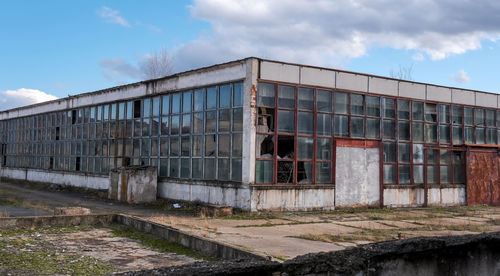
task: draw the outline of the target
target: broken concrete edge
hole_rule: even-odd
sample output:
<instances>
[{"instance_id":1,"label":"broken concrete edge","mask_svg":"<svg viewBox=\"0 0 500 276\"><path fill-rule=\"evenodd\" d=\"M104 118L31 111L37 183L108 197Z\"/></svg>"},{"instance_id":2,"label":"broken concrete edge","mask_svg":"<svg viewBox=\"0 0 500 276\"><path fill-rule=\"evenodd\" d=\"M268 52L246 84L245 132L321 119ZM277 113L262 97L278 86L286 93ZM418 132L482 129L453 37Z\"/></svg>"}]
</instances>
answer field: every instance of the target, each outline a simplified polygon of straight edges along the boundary
<instances>
[{"instance_id":1,"label":"broken concrete edge","mask_svg":"<svg viewBox=\"0 0 500 276\"><path fill-rule=\"evenodd\" d=\"M45 227L60 227L109 225L113 223L121 224L141 232L150 234L156 237L164 239L169 242L181 245L206 256L218 259L239 259L268 260L267 256L263 256L229 245L219 242L195 236L176 229L169 226L159 224L136 217L120 214L91 214L89 215L69 215L47 216L19 217L8 217L0 218L0 230L19 228L25 229L29 229Z\"/></svg>"},{"instance_id":2,"label":"broken concrete edge","mask_svg":"<svg viewBox=\"0 0 500 276\"><path fill-rule=\"evenodd\" d=\"M11 178L10 177L0 176L0 181L21 186L22 187L27 187L38 190L42 190L42 188L46 188L50 191L62 191L76 193L91 195L95 195L97 197L101 199L107 199L108 189L100 189L85 187L74 186L66 184L61 184L48 182L27 180ZM32 185L38 186L35 189Z\"/></svg>"},{"instance_id":3,"label":"broken concrete edge","mask_svg":"<svg viewBox=\"0 0 500 276\"><path fill-rule=\"evenodd\" d=\"M282 263L260 260L233 260L217 262L198 262L181 266L160 268L149 270L126 272L117 275L137 276L142 275L268 275L377 275L396 271L396 275L403 270L402 275L414 273L420 275L441 275L432 272L445 272L451 268L455 271L463 271L481 269L477 275L497 275L500 271L500 247L500 232L482 234L457 236L429 237L419 237L402 240L395 240L356 246L344 250L306 254ZM484 262L479 266L475 266L469 262ZM432 261L426 266L426 258ZM431 273L419 274L414 271ZM483 256L473 255L476 253L483 254ZM486 254L478 250L486 250ZM484 261L485 254L488 259Z\"/></svg>"},{"instance_id":4,"label":"broken concrete edge","mask_svg":"<svg viewBox=\"0 0 500 276\"><path fill-rule=\"evenodd\" d=\"M119 223L130 227L142 232L148 233L158 237L160 237L170 242L176 243L193 250L203 255L216 258L229 260L234 259L244 259L267 260L268 257L251 252L223 243L192 235L171 227L152 222L136 217L119 214L116 218Z\"/></svg>"}]
</instances>

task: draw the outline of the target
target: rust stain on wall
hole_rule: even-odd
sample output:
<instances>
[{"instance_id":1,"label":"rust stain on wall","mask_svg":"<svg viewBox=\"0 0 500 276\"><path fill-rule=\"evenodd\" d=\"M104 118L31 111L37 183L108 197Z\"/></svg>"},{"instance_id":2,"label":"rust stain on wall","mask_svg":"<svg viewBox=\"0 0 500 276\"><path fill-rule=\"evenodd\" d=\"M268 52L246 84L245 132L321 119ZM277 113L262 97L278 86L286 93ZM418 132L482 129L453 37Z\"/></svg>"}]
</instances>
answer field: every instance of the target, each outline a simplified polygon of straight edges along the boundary
<instances>
[{"instance_id":1,"label":"rust stain on wall","mask_svg":"<svg viewBox=\"0 0 500 276\"><path fill-rule=\"evenodd\" d=\"M251 93L250 105L251 109L250 108L251 116L251 120L253 125L255 126L257 121L256 116L256 102L257 92L254 84L253 86L252 84Z\"/></svg>"},{"instance_id":2,"label":"rust stain on wall","mask_svg":"<svg viewBox=\"0 0 500 276\"><path fill-rule=\"evenodd\" d=\"M496 151L489 152L485 151L472 151L474 150L468 152L467 157L467 201L468 205L500 205L500 157Z\"/></svg>"}]
</instances>

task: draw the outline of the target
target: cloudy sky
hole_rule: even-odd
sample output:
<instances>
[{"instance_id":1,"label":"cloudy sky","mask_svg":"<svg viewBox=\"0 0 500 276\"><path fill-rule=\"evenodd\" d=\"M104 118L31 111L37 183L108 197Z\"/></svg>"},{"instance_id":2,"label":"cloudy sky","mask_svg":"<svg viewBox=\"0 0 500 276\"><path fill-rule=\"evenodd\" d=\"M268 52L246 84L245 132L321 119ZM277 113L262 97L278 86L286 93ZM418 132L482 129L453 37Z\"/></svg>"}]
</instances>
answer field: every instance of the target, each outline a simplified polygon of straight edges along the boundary
<instances>
[{"instance_id":1,"label":"cloudy sky","mask_svg":"<svg viewBox=\"0 0 500 276\"><path fill-rule=\"evenodd\" d=\"M135 1L110 0L106 1L83 0L75 1L58 0L36 1L3 1L0 13L0 110L101 89L145 79L140 65L152 54L162 48L168 49L175 72L251 56L343 69L385 76L390 76L411 68L411 80L500 93L500 71L497 66L500 62L500 1L496 0L365 0L221 0L165 1L161 0Z\"/></svg>"}]
</instances>

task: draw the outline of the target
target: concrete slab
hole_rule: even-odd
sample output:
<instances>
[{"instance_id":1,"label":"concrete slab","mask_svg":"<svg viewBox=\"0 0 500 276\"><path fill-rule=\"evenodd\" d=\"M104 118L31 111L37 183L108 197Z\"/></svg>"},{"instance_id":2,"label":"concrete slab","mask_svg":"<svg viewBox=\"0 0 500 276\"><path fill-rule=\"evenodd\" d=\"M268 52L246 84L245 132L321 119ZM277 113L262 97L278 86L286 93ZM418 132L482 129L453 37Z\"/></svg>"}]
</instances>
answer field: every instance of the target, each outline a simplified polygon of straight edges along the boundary
<instances>
[{"instance_id":1,"label":"concrete slab","mask_svg":"<svg viewBox=\"0 0 500 276\"><path fill-rule=\"evenodd\" d=\"M373 221L355 221L351 222L337 222L337 224L345 226L349 226L358 228L369 229L393 229L396 227L393 227L386 225Z\"/></svg>"}]
</instances>

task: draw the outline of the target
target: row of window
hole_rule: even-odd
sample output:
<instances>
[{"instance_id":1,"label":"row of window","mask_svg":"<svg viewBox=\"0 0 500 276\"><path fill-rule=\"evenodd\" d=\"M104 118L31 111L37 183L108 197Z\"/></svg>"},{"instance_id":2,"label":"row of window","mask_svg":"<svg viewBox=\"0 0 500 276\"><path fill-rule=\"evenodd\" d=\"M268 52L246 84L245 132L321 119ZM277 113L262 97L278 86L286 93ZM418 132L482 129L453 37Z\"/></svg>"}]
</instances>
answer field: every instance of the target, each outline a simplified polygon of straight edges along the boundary
<instances>
[{"instance_id":1,"label":"row of window","mask_svg":"<svg viewBox=\"0 0 500 276\"><path fill-rule=\"evenodd\" d=\"M131 101L114 103L40 115L0 122L1 137L3 164L9 166L59 170L78 171L107 174L111 168L130 165L150 165L158 167L159 176L177 178L212 179L241 181L242 135L242 115L243 96L242 83L238 82Z\"/></svg>"},{"instance_id":2,"label":"row of window","mask_svg":"<svg viewBox=\"0 0 500 276\"><path fill-rule=\"evenodd\" d=\"M431 163L415 162L409 157L418 153L412 151L417 148L423 153L424 148L438 148L444 151L453 146L462 146L466 143L475 144L500 144L500 111L446 104L440 104L417 101L335 91L331 90L292 86L266 82L259 82L257 104L258 117L256 147L256 183L333 183L331 172L334 160L332 153L333 137L344 137L380 140L384 141L384 183L395 184L446 183L463 184L463 165L456 163L449 165L438 165Z\"/></svg>"}]
</instances>

